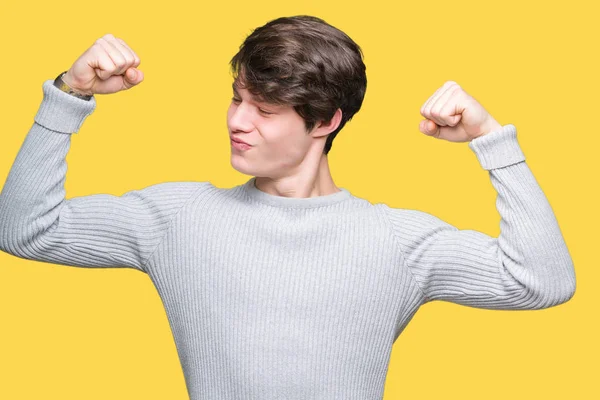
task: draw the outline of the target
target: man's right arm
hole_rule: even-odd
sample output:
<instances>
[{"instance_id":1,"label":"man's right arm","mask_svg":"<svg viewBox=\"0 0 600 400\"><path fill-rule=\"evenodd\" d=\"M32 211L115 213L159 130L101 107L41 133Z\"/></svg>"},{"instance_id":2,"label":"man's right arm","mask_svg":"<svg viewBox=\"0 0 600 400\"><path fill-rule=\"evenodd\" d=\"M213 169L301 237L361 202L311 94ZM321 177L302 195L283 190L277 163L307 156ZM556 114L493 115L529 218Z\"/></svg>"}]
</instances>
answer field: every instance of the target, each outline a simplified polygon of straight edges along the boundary
<instances>
[{"instance_id":1,"label":"man's right arm","mask_svg":"<svg viewBox=\"0 0 600 400\"><path fill-rule=\"evenodd\" d=\"M86 267L130 267L146 272L145 263L162 239L172 221L183 206L207 182L164 182L138 190L132 190L120 196L97 194L66 199L64 185L67 169L66 158L71 142L71 134L77 132L87 116L93 112L96 106L95 98L88 101L70 95L53 86L53 80L46 80L43 85L44 98L34 119L34 123L27 135L16 157L0 195L0 250L22 258L64 265Z\"/></svg>"}]
</instances>

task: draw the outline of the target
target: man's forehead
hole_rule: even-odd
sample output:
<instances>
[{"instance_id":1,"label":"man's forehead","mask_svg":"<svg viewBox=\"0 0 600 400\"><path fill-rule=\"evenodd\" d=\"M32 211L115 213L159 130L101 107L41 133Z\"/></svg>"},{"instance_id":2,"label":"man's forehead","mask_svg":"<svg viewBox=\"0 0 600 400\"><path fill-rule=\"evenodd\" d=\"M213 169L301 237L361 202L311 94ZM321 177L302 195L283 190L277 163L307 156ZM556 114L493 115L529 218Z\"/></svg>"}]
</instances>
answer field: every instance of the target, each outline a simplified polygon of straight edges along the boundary
<instances>
[{"instance_id":1,"label":"man's forehead","mask_svg":"<svg viewBox=\"0 0 600 400\"><path fill-rule=\"evenodd\" d=\"M232 86L233 90L237 92L238 90L239 88L240 90L240 85L239 85L237 80L234 80L232 84Z\"/></svg>"},{"instance_id":2,"label":"man's forehead","mask_svg":"<svg viewBox=\"0 0 600 400\"><path fill-rule=\"evenodd\" d=\"M233 91L234 90L237 94L240 90L245 89L243 86L243 84L242 83L241 85L239 80L234 80L232 84ZM249 96L252 98L254 98L254 96L249 91Z\"/></svg>"}]
</instances>

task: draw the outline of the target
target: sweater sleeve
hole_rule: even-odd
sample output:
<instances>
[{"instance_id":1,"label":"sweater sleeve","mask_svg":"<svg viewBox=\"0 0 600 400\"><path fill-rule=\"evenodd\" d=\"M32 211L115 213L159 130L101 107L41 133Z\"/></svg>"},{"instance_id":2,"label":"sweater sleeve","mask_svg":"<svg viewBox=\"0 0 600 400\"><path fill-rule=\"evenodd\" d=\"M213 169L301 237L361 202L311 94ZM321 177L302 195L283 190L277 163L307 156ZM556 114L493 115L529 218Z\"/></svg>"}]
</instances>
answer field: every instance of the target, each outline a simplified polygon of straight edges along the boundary
<instances>
[{"instance_id":1,"label":"sweater sleeve","mask_svg":"<svg viewBox=\"0 0 600 400\"><path fill-rule=\"evenodd\" d=\"M145 263L161 240L175 215L203 182L166 182L127 192L123 195L97 194L66 199L64 185L67 168L65 159L71 144L71 134L77 132L85 119L95 108L95 98L85 101L58 90L49 79L43 83L44 97L31 127L16 157L0 194L0 250L15 256L32 260L71 266L88 267L130 267L146 272Z\"/></svg>"},{"instance_id":2,"label":"sweater sleeve","mask_svg":"<svg viewBox=\"0 0 600 400\"><path fill-rule=\"evenodd\" d=\"M489 309L543 309L566 302L574 295L576 284L574 266L551 206L526 163L524 155L517 141L515 125L509 124L498 130L472 140L469 145L483 168L488 171L491 182L497 193L496 207L500 215L500 235L496 238L474 230L462 230L428 213L416 210L392 208L384 204L384 209L390 221L406 266L412 274L423 295L423 303L435 300L442 300L473 307Z\"/></svg>"}]
</instances>

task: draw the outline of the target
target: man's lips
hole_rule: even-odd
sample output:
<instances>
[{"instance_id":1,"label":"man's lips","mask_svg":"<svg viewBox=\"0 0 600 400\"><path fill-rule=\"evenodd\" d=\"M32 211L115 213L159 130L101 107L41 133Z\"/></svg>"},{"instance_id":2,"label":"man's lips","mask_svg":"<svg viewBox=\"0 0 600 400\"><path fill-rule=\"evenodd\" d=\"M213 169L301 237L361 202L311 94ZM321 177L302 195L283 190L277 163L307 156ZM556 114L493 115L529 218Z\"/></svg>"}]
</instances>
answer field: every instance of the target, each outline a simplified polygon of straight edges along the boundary
<instances>
[{"instance_id":1,"label":"man's lips","mask_svg":"<svg viewBox=\"0 0 600 400\"><path fill-rule=\"evenodd\" d=\"M236 142L245 144L249 146L252 146L248 143L243 141L232 136L230 136L231 140L232 140Z\"/></svg>"}]
</instances>

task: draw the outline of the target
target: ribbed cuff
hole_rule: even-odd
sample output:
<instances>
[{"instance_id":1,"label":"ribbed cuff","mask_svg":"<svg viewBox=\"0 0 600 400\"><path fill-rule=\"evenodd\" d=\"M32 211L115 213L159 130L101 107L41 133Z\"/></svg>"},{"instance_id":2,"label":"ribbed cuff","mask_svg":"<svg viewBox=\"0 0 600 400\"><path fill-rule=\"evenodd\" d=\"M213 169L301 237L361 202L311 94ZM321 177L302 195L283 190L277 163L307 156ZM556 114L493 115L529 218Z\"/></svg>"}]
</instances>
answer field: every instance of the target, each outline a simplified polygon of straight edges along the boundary
<instances>
[{"instance_id":1,"label":"ribbed cuff","mask_svg":"<svg viewBox=\"0 0 600 400\"><path fill-rule=\"evenodd\" d=\"M87 116L95 110L96 104L95 96L88 100L81 99L62 91L53 85L54 79L49 79L44 82L42 86L44 96L37 113L34 118L35 122L51 130L63 133L77 133Z\"/></svg>"},{"instance_id":2,"label":"ribbed cuff","mask_svg":"<svg viewBox=\"0 0 600 400\"><path fill-rule=\"evenodd\" d=\"M517 140L516 133L516 127L512 124L508 124L499 129L478 137L470 141L468 145L476 155L480 164L485 170L489 170L503 167L517 163L525 160L525 156Z\"/></svg>"}]
</instances>

